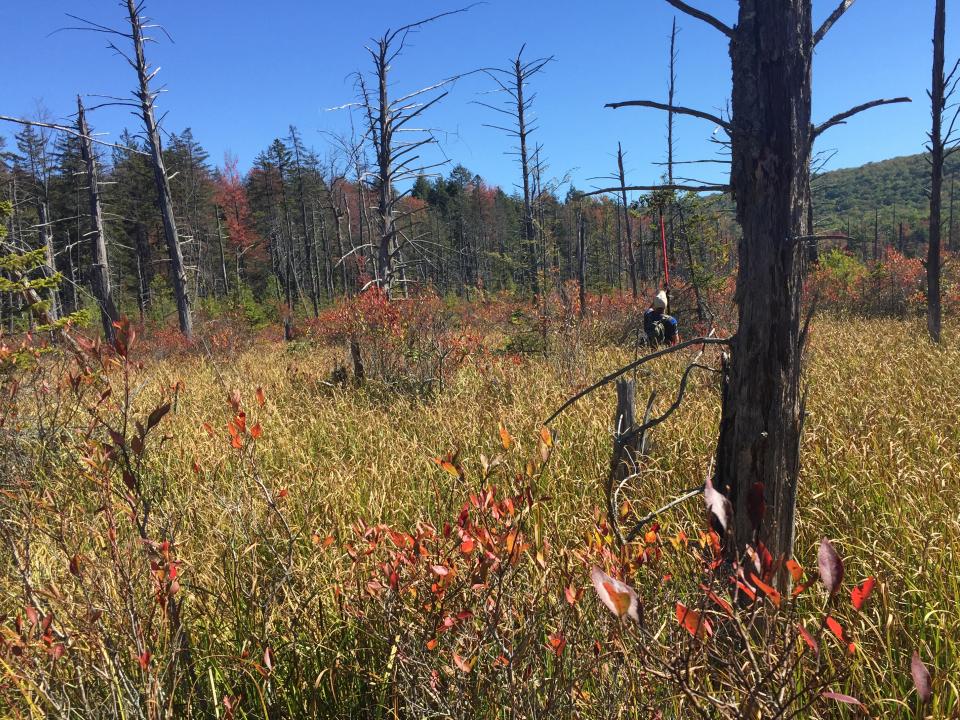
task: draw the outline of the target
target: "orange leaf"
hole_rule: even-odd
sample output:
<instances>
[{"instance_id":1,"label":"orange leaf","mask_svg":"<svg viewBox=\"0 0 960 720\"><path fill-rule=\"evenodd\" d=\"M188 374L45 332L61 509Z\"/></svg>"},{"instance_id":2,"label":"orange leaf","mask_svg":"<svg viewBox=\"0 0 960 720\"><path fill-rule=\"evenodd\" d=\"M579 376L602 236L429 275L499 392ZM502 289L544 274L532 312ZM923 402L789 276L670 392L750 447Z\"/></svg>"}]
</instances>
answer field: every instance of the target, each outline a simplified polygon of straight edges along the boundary
<instances>
[{"instance_id":1,"label":"orange leaf","mask_svg":"<svg viewBox=\"0 0 960 720\"><path fill-rule=\"evenodd\" d=\"M259 405L263 407L265 403L265 395L262 387L258 387L256 390L256 398Z\"/></svg>"},{"instance_id":2,"label":"orange leaf","mask_svg":"<svg viewBox=\"0 0 960 720\"><path fill-rule=\"evenodd\" d=\"M231 446L236 449L241 449L243 446L243 442L242 437L238 435L234 435L231 440Z\"/></svg>"},{"instance_id":3,"label":"orange leaf","mask_svg":"<svg viewBox=\"0 0 960 720\"><path fill-rule=\"evenodd\" d=\"M566 644L566 639L561 632L557 632L549 635L547 645L554 653L558 658L562 653Z\"/></svg>"},{"instance_id":4,"label":"orange leaf","mask_svg":"<svg viewBox=\"0 0 960 720\"><path fill-rule=\"evenodd\" d=\"M854 587L851 591L851 601L855 609L859 611L872 592L875 584L875 578L872 576L863 581L860 586Z\"/></svg>"},{"instance_id":5,"label":"orange leaf","mask_svg":"<svg viewBox=\"0 0 960 720\"><path fill-rule=\"evenodd\" d=\"M755 574L751 574L751 580L755 586L763 592L771 601L775 606L779 608L781 603L781 595L775 588L765 583Z\"/></svg>"},{"instance_id":6,"label":"orange leaf","mask_svg":"<svg viewBox=\"0 0 960 720\"><path fill-rule=\"evenodd\" d=\"M502 422L499 425L499 433L502 445L505 450L509 450L513 442L512 437Z\"/></svg>"},{"instance_id":7,"label":"orange leaf","mask_svg":"<svg viewBox=\"0 0 960 720\"><path fill-rule=\"evenodd\" d=\"M433 638L426 643L426 646L428 650L434 650L437 646L438 642L436 638Z\"/></svg>"},{"instance_id":8,"label":"orange leaf","mask_svg":"<svg viewBox=\"0 0 960 720\"><path fill-rule=\"evenodd\" d=\"M252 426L250 430L250 434L253 439L259 439L262 435L262 426L258 423Z\"/></svg>"},{"instance_id":9,"label":"orange leaf","mask_svg":"<svg viewBox=\"0 0 960 720\"><path fill-rule=\"evenodd\" d=\"M552 447L553 443L553 437L552 433L550 429L544 426L540 430L540 437L544 444L548 447Z\"/></svg>"},{"instance_id":10,"label":"orange leaf","mask_svg":"<svg viewBox=\"0 0 960 720\"><path fill-rule=\"evenodd\" d=\"M466 538L461 542L460 549L462 553L466 555L471 553L474 550L475 544L474 540L470 538Z\"/></svg>"},{"instance_id":11,"label":"orange leaf","mask_svg":"<svg viewBox=\"0 0 960 720\"><path fill-rule=\"evenodd\" d=\"M639 624L640 620L639 613L639 599L635 591L627 585L611 577L596 567L592 567L590 575L598 596L602 603L619 618L629 617Z\"/></svg>"},{"instance_id":12,"label":"orange leaf","mask_svg":"<svg viewBox=\"0 0 960 720\"><path fill-rule=\"evenodd\" d=\"M572 606L575 605L582 591L577 589L571 584L565 588L564 593L566 601Z\"/></svg>"},{"instance_id":13,"label":"orange leaf","mask_svg":"<svg viewBox=\"0 0 960 720\"><path fill-rule=\"evenodd\" d=\"M685 628L692 635L702 641L713 634L712 628L709 622L706 618L702 617L700 612L689 609L681 603L677 601L676 606L676 614L679 624Z\"/></svg>"},{"instance_id":14,"label":"orange leaf","mask_svg":"<svg viewBox=\"0 0 960 720\"><path fill-rule=\"evenodd\" d=\"M792 558L786 561L786 566L791 575L792 578L795 583L800 581L804 573L803 568Z\"/></svg>"}]
</instances>

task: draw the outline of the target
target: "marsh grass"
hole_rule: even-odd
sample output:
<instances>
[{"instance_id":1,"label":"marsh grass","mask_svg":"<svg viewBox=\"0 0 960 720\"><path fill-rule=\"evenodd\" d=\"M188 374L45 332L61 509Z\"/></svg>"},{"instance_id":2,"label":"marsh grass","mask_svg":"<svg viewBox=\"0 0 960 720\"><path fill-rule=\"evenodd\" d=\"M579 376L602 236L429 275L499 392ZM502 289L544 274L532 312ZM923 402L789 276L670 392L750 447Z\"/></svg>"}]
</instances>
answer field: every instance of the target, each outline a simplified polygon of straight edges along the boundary
<instances>
[{"instance_id":1,"label":"marsh grass","mask_svg":"<svg viewBox=\"0 0 960 720\"><path fill-rule=\"evenodd\" d=\"M531 613L524 625L541 642L564 625L570 658L580 657L585 668L594 642L608 643L612 629L589 589L572 611L563 609L563 588L589 586L584 548L589 547L603 506L602 484L608 471L615 395L612 386L591 394L554 422L555 447L540 470L524 473L539 451L541 422L577 388L627 362L633 355L620 347L581 347L576 363L557 354L516 359L504 355L466 363L447 382L443 394L412 398L369 383L364 387L331 387L330 368L344 360L342 347L264 343L226 357L179 357L145 363L132 388L132 416L143 418L178 386L174 409L160 422L144 461L143 485L149 497L151 541L169 539L192 655L191 680L161 613L153 609L155 567L137 576L141 543L123 521L122 504L99 490L105 470L90 467L92 432L79 417L65 419L61 441L37 439L21 456L30 463L6 484L0 610L6 617L0 709L29 718L67 708L74 717L91 711L128 717L163 717L164 711L210 717L390 716L401 706L389 676L405 650L364 630L363 617L375 618L355 597L357 522L412 533L420 522L439 528L456 516L469 496L491 483L518 492L525 483L540 501L527 522L533 549L510 587L516 609ZM960 341L949 332L941 349L917 338L917 322L820 319L815 324L806 378L809 392L799 496L797 558L814 576L820 537L830 537L846 561L847 581L837 602L849 608L849 587L876 575L878 588L861 613L845 610L845 622L858 645L848 678L836 689L857 696L875 715L952 717L960 712ZM649 463L627 489L625 511L639 517L703 479L720 415L716 379L695 377L682 408L653 434ZM567 693L569 715L619 718L641 714L640 696L682 709L684 698L660 686L629 687L623 680L587 691L588 684L571 671L569 685L549 685L564 674L548 658L530 666L544 675L526 679L533 691ZM71 638L63 657L10 653L17 623L32 602L52 611L58 637ZM636 377L640 404L655 389L664 409L675 395L684 357L668 357ZM693 538L703 524L702 503L696 500L659 518L664 539L683 529ZM915 649L933 672L934 702L921 712L910 679L910 657ZM42 392L21 401L16 422L50 422L53 400ZM103 504L117 503L121 558L111 566ZM242 448L232 447L228 424L244 411L247 429L258 425L260 438L242 432ZM129 613L140 614L141 638L133 637L122 614L128 591L137 593ZM488 698L470 696L476 716L508 714ZM654 595L654 580L684 567L670 560L637 587ZM503 456L504 464L486 483L479 458ZM820 588L812 588L797 602L812 611L824 605ZM174 699L157 689L173 677L190 688ZM148 671L130 649L137 641L152 647ZM455 455L463 474L445 472L433 459ZM809 710L820 717L848 711L822 703ZM106 609L100 625L89 624L89 607ZM501 423L514 441L506 450L498 432ZM71 557L83 557L83 571L71 567ZM125 585L115 579L122 570L133 578ZM448 711L469 715L461 704Z\"/></svg>"}]
</instances>

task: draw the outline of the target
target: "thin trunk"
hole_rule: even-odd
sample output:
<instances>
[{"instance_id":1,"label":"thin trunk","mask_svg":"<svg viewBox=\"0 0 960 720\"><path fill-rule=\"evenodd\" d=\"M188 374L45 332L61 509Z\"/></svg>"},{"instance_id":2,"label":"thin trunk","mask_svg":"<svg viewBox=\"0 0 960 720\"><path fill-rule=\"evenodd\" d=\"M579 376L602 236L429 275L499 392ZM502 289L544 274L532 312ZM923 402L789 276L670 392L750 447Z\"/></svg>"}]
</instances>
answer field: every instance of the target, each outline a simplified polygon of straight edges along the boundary
<instances>
[{"instance_id":1,"label":"thin trunk","mask_svg":"<svg viewBox=\"0 0 960 720\"><path fill-rule=\"evenodd\" d=\"M215 206L215 214L217 222L217 227L218 245L222 278L224 295L228 295L230 291L224 248L224 243L220 213L220 208Z\"/></svg>"},{"instance_id":2,"label":"thin trunk","mask_svg":"<svg viewBox=\"0 0 960 720\"><path fill-rule=\"evenodd\" d=\"M622 148L618 141L618 170L621 192L621 202L623 209L623 220L625 228L627 245L627 254L629 267L632 297L637 300L639 294L637 271L637 263L634 246L626 191L625 186L625 177ZM640 266L643 268L642 252Z\"/></svg>"},{"instance_id":3,"label":"thin trunk","mask_svg":"<svg viewBox=\"0 0 960 720\"><path fill-rule=\"evenodd\" d=\"M162 154L161 140L154 112L155 94L151 92L149 84L151 78L144 53L143 27L137 12L137 3L133 0L126 0L135 55L135 63L139 84L138 99L151 154L154 177L158 195L158 205L161 213L169 258L174 295L177 306L180 331L187 337L192 336L193 328L186 273L178 235L169 182Z\"/></svg>"},{"instance_id":4,"label":"thin trunk","mask_svg":"<svg viewBox=\"0 0 960 720\"><path fill-rule=\"evenodd\" d=\"M930 223L926 268L927 280L927 330L933 342L939 343L941 339L941 226L944 155L945 150L942 129L942 121L946 102L945 93L944 59L945 25L945 0L936 0L933 44L934 48L931 91L932 113L932 128L930 136L931 166Z\"/></svg>"},{"instance_id":5,"label":"thin trunk","mask_svg":"<svg viewBox=\"0 0 960 720\"><path fill-rule=\"evenodd\" d=\"M523 67L519 54L514 62L515 85L517 104L518 135L520 146L520 154L523 195L523 216L521 226L521 242L528 255L532 294L539 294L539 285L537 255L535 244L535 238L534 219L531 198L530 183L530 170L527 146L526 106L523 93L524 78Z\"/></svg>"},{"instance_id":6,"label":"thin trunk","mask_svg":"<svg viewBox=\"0 0 960 720\"><path fill-rule=\"evenodd\" d=\"M91 284L93 293L98 303L105 338L112 344L115 337L114 323L120 319L112 294L106 243L105 239L99 190L99 175L90 132L81 98L78 95L78 130L82 138L81 151L86 167L91 228L90 238L93 261L91 268Z\"/></svg>"}]
</instances>

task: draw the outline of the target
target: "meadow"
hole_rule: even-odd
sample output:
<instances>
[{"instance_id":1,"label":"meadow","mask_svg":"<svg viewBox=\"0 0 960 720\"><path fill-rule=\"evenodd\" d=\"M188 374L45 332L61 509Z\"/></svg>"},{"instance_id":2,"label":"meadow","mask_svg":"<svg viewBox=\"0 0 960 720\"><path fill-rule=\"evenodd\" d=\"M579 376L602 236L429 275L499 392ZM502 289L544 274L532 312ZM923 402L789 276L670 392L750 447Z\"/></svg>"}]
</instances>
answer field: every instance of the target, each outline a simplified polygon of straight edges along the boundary
<instances>
[{"instance_id":1,"label":"meadow","mask_svg":"<svg viewBox=\"0 0 960 720\"><path fill-rule=\"evenodd\" d=\"M960 431L960 337L953 326L939 349L917 334L921 321L822 316L814 320L806 374L808 396L798 508L797 585L807 587L791 599L762 592L749 604L718 579L700 495L663 513L628 548L617 549L605 512L604 486L610 467L614 389L609 385L586 396L545 429L542 423L567 397L636 356L623 331L575 313L540 336L543 347L519 349L516 311L480 327L481 308L466 308L428 383L391 384L373 370L392 367L390 358L369 359L363 385L349 377L349 353L329 318L290 344L266 337L204 340L191 350L166 352L125 325L117 351L85 345L85 360L46 354L4 391L3 569L0 573L0 710L13 717L795 717L956 717L960 710ZM651 433L648 453L624 488L617 512L623 526L704 482L719 417L718 380L694 373L680 409ZM671 405L693 349L646 364L635 375L639 406L656 390L655 414ZM617 618L603 606L590 580L593 565L629 583L638 595L643 625ZM826 536L843 559L845 580L832 598L817 580L817 548ZM932 675L932 699L921 703L910 676L914 650ZM397 363L420 371L427 353L408 350ZM872 594L855 608L850 592L875 577ZM679 608L688 606L711 630L687 623ZM707 348L700 362L717 365L718 351Z\"/></svg>"}]
</instances>

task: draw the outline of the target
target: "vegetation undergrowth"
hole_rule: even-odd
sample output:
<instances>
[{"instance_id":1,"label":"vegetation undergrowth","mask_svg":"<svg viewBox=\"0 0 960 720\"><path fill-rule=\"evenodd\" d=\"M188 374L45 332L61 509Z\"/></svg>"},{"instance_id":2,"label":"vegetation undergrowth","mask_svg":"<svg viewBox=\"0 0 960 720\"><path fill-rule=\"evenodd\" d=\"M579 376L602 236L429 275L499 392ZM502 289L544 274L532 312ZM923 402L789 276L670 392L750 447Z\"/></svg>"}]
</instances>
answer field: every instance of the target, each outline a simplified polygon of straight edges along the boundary
<instances>
[{"instance_id":1,"label":"vegetation undergrowth","mask_svg":"<svg viewBox=\"0 0 960 720\"><path fill-rule=\"evenodd\" d=\"M629 550L618 551L605 520L603 488L610 461L614 391L605 387L572 407L548 431L541 424L571 393L634 357L569 303L549 325L545 350L511 353L503 332L478 333L435 392L400 392L372 376L361 386L331 381L331 370L347 361L342 338L305 335L299 350L265 339L152 358L125 324L116 350L87 345L82 360L49 353L5 380L0 415L3 443L0 708L17 717L223 717L402 716L517 717L828 716L864 707L874 715L951 717L958 712L960 494L960 401L949 389L960 385L960 339L951 332L940 350L917 338L916 321L817 318L813 326L799 511L795 599L765 590L772 559L760 557L736 588L723 580L702 500L696 498L659 516ZM621 521L627 524L704 480L720 407L715 378L694 375L683 406L651 435L649 454L622 494ZM638 396L658 390L657 411L671 404L687 359L675 354L637 372ZM830 594L816 579L822 537L844 557L846 580ZM932 699L924 707L910 682L913 651L932 673ZM516 308L494 306L469 311L490 314L490 327L507 328ZM401 317L375 331L407 338ZM462 333L435 336L461 349Z\"/></svg>"}]
</instances>

